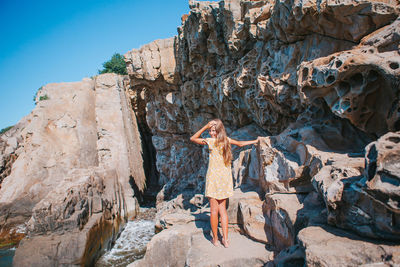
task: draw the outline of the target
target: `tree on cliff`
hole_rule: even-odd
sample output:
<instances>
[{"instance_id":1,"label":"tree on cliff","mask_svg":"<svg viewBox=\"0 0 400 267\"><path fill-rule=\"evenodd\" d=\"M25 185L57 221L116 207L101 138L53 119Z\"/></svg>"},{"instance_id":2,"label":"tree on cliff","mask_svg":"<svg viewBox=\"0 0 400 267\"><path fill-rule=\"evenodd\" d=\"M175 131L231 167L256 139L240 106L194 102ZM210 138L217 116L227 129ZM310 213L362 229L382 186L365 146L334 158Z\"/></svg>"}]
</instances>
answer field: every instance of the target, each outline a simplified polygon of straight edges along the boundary
<instances>
[{"instance_id":1,"label":"tree on cliff","mask_svg":"<svg viewBox=\"0 0 400 267\"><path fill-rule=\"evenodd\" d=\"M99 74L108 73L114 73L118 74L125 75L127 74L126 65L124 59L122 55L118 53L115 53L110 60L103 63L103 70L99 70Z\"/></svg>"},{"instance_id":2,"label":"tree on cliff","mask_svg":"<svg viewBox=\"0 0 400 267\"><path fill-rule=\"evenodd\" d=\"M14 126L9 126L0 130L0 135L6 132L12 128Z\"/></svg>"}]
</instances>

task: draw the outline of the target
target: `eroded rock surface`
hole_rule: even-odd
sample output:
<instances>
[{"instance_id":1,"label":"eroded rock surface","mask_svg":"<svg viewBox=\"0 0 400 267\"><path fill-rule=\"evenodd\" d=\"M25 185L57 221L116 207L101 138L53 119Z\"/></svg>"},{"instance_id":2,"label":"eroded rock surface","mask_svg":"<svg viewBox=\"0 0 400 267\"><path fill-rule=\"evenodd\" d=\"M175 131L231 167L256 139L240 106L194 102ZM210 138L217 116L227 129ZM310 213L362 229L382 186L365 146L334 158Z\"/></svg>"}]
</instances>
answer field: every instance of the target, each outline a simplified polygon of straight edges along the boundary
<instances>
[{"instance_id":1,"label":"eroded rock surface","mask_svg":"<svg viewBox=\"0 0 400 267\"><path fill-rule=\"evenodd\" d=\"M396 128L397 114L399 72L395 67L399 56L396 45L398 8L396 2L363 2L327 3L317 8L310 2L301 5L297 2L242 1L200 2L192 1L190 14L184 18L177 37L156 41L137 50L133 50L125 55L130 77L134 106L146 106L146 111L140 111L149 126L157 153L156 163L160 176L160 184L165 185L159 200L175 197L170 188L190 188L201 193L204 174L204 164L194 160L181 160L198 158L202 150L187 141L187 133L193 133L209 120L215 117L222 117L229 134L253 122L266 134L279 134L291 124L297 121L297 127L306 120L310 121L319 111L313 104L322 97L328 117L321 126L321 121L310 123L320 128L319 133L327 130L338 135L327 145L339 146L342 151L349 148L355 140L358 147L363 147L372 139L365 138L354 140L361 130L377 136ZM282 162L287 165L286 172L274 176L296 176L303 172L305 164L278 152L275 164ZM311 141L312 146L325 137L321 136ZM345 9L346 20L338 17ZM344 131L350 131L351 137L344 137ZM352 124L340 119L336 116L349 119Z\"/></svg>"},{"instance_id":2,"label":"eroded rock surface","mask_svg":"<svg viewBox=\"0 0 400 267\"><path fill-rule=\"evenodd\" d=\"M399 223L399 181L400 177L399 168L399 132L395 133L388 133L366 147L365 162L365 172L361 166L357 168L348 164L345 168L343 163L325 167L313 179L314 184L324 197L328 211L328 223L344 228L350 229L363 236L387 240L400 240Z\"/></svg>"},{"instance_id":3,"label":"eroded rock surface","mask_svg":"<svg viewBox=\"0 0 400 267\"><path fill-rule=\"evenodd\" d=\"M139 49L128 52L125 56L127 62L133 106L142 107L137 109L141 122L148 125L157 156L154 162L160 174L159 184L163 187L157 198L158 216L161 228L168 228L179 220L186 223L195 218L188 215L192 210L205 208L207 201L196 201L194 196L203 192L207 157L207 149L189 143L189 137L211 119L217 116L223 120L229 136L242 140L265 136L256 147L234 149L233 171L235 186L241 190L257 192L261 197L257 200L251 198L240 200L237 211L230 209L231 214L237 212L241 231L250 238L266 243L277 252L297 245L295 263L305 263L304 248L296 241L299 232L312 226L328 224L350 230L367 237L390 239L397 239L397 174L392 177L397 161L398 153L393 142L378 152L372 142L389 131L399 131L400 56L399 51L399 1L340 1L332 2L292 1L244 1L230 0L221 2L190 1L190 13L182 17L182 26L178 28L178 36L162 41L158 40ZM378 171L374 164L383 158L387 159ZM359 259L360 264L368 264L367 260ZM383 224L378 223L383 215Z\"/></svg>"},{"instance_id":4,"label":"eroded rock surface","mask_svg":"<svg viewBox=\"0 0 400 267\"><path fill-rule=\"evenodd\" d=\"M129 76L128 101L124 100L124 79L109 75L75 84L76 90L69 90L72 84L50 85L41 90L38 97L47 95L51 100L38 101L38 107L7 134L0 143L1 217L12 228L26 222L31 239L23 241L15 256L17 261L24 262L23 251L30 249L47 251L34 259L51 264L71 263L70 258L77 259L74 264L83 263L82 259L94 259L98 250L83 246L83 231L94 238L95 228L105 235L112 236L126 217L134 216L136 204L131 184L142 190L144 186L143 164L150 184L161 188L157 195L157 228L162 231L153 238L145 258L134 265L179 265L202 266L203 262L194 251L213 254L201 225L207 225L207 216L201 215L207 208L207 200L199 196L203 193L208 149L191 143L188 138L211 119L218 117L223 120L229 136L243 141L263 137L255 147L234 148L233 169L235 191L243 193L232 198L228 209L231 228L241 232L243 236L235 235L239 241L263 249L263 255L244 260L237 255L236 261L215 259L207 263L233 266L237 263L250 265L293 264L325 265L398 264L398 246L379 244L372 240L399 240L399 165L400 98L399 1L392 1L250 1L228 0L219 2L189 1L190 13L184 16L177 36L153 42L125 54ZM70 244L77 244L69 259L54 256ZM58 242L67 231L71 235L70 243ZM143 147L147 162L141 163L139 146ZM62 88L60 97L54 94L53 87ZM269 256L273 249L277 256L273 264ZM135 113L138 123L128 113L130 106ZM337 253L345 255L344 259L333 259ZM36 239L47 245L34 246ZM143 142L141 146L137 128L139 128ZM32 177L22 180L16 185L18 177ZM337 228L343 228L354 233L343 232ZM21 171L29 163L28 172ZM65 103L73 105L67 111ZM348 246L362 247L363 251ZM109 96L108 91L119 92Z\"/></svg>"}]
</instances>

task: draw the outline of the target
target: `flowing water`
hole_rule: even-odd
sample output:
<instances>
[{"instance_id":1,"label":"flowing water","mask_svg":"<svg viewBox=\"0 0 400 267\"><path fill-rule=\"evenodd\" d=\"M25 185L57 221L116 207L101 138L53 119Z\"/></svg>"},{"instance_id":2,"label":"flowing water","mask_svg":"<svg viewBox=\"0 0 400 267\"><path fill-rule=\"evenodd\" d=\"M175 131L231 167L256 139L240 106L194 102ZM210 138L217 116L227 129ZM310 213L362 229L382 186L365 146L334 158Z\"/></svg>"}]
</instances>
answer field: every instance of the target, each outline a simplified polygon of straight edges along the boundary
<instances>
[{"instance_id":1,"label":"flowing water","mask_svg":"<svg viewBox=\"0 0 400 267\"><path fill-rule=\"evenodd\" d=\"M145 253L147 244L154 235L154 222L155 208L140 208L140 212L136 219L128 222L115 243L112 249L104 254L98 261L95 266L98 267L121 267L126 266L130 263L142 258ZM9 249L0 249L0 267L12 267L12 263L15 252L15 248L11 248Z\"/></svg>"},{"instance_id":2,"label":"flowing water","mask_svg":"<svg viewBox=\"0 0 400 267\"><path fill-rule=\"evenodd\" d=\"M0 266L3 267L12 267L12 263L15 252L15 248L12 248L8 249L0 249Z\"/></svg>"},{"instance_id":3,"label":"flowing water","mask_svg":"<svg viewBox=\"0 0 400 267\"><path fill-rule=\"evenodd\" d=\"M142 258L144 256L147 244L154 235L154 227L155 225L153 221L154 209L148 208L141 208L138 218L133 221L128 222L115 243L112 249L104 254L96 263L96 267L109 267L113 266L118 267L126 266L130 263Z\"/></svg>"}]
</instances>

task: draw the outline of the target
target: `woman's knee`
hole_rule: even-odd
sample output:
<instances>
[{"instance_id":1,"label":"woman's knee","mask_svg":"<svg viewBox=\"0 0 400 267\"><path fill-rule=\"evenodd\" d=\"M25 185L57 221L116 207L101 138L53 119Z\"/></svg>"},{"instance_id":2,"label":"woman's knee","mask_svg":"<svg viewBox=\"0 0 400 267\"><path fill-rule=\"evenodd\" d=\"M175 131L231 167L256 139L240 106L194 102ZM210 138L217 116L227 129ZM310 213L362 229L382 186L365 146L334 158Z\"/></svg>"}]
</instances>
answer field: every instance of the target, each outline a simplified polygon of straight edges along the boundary
<instances>
[{"instance_id":1,"label":"woman's knee","mask_svg":"<svg viewBox=\"0 0 400 267\"><path fill-rule=\"evenodd\" d=\"M210 213L214 215L216 214L217 216L219 208L218 205L219 207L217 200L213 198L209 198L210 208Z\"/></svg>"}]
</instances>

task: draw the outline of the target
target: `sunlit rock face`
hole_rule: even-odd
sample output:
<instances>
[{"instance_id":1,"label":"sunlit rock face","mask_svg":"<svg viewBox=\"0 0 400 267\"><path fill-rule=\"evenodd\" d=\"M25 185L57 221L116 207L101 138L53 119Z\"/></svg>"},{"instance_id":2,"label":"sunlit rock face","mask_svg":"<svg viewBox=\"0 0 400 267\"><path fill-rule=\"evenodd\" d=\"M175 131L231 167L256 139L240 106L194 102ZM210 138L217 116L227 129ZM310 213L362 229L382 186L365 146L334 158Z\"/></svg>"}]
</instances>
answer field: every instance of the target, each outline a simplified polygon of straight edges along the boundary
<instances>
[{"instance_id":1,"label":"sunlit rock face","mask_svg":"<svg viewBox=\"0 0 400 267\"><path fill-rule=\"evenodd\" d=\"M142 165L140 136L136 124L136 120L125 95L126 77L113 74L105 74L92 79L85 78L80 82L71 83L49 84L40 89L36 98L37 105L31 114L22 119L13 129L1 136L6 146L3 157L8 159L11 154L16 158L0 186L1 231L11 231L18 226L28 236L19 243L13 263L17 266L52 266L64 264L71 265L92 265L100 254L115 238L127 219L136 216L138 205L131 183L136 183L138 188L142 190L145 180Z\"/></svg>"},{"instance_id":2,"label":"sunlit rock face","mask_svg":"<svg viewBox=\"0 0 400 267\"><path fill-rule=\"evenodd\" d=\"M306 102L322 96L334 114L340 117L348 119L357 127L369 133L380 136L388 131L398 130L400 125L399 100L398 96L399 92L400 59L399 48L393 43L399 43L400 20L398 18L395 22L363 38L358 46L350 50L333 54L327 57L320 58L310 62L304 62L299 68L299 82L300 94Z\"/></svg>"},{"instance_id":3,"label":"sunlit rock face","mask_svg":"<svg viewBox=\"0 0 400 267\"><path fill-rule=\"evenodd\" d=\"M160 173L160 184L175 188L190 188L201 190L201 181L204 175L204 164L197 160L201 152L200 148L189 143L188 137L214 116L222 119L230 134L254 122L264 135L278 135L297 120L297 126L305 121L312 121L319 109L312 109L314 102L322 99L332 117L319 127L322 132L331 127L330 133L344 127L355 134L364 132L374 137L399 128L398 97L399 86L398 22L398 7L395 1L378 2L370 1L361 2L352 1L318 4L314 2L282 1L232 1L210 2L190 1L191 12L182 18L182 26L178 28L178 36L164 40L159 40L129 52L125 56L130 77L134 105L151 130L153 143L157 154L155 162ZM338 132L334 143L339 143L344 150L343 142L348 142L347 148L351 150L352 138L345 137L343 132ZM367 138L355 141L362 147L369 143ZM349 123L338 118L349 119ZM321 142L317 139L311 142Z\"/></svg>"},{"instance_id":4,"label":"sunlit rock face","mask_svg":"<svg viewBox=\"0 0 400 267\"><path fill-rule=\"evenodd\" d=\"M172 246L170 241L188 228L200 241L203 236L191 222L207 221L208 217L190 212L206 210L203 194L208 152L206 148L189 142L189 137L210 120L217 117L223 120L229 137L240 140L250 140L262 136L258 144L252 147L234 148L232 165L235 193L228 208L229 222L249 238L268 244L269 252L264 254L265 245L257 246L257 255L241 259L245 262L265 263L272 250L281 251L274 263L330 265L324 261L341 253L323 254L331 251L319 245L330 241L346 249L346 238L355 239L354 232L363 237L353 245L359 247L363 244L374 253L349 252L346 260L350 265L373 264L380 260L388 264L400 264L398 244L370 245L377 241L400 241L399 193L400 69L400 26L398 1L249 1L230 0L218 2L189 1L190 13L183 16L177 36L163 40L158 40L125 54L129 78L108 74L76 83L51 84L43 87L36 97L37 106L31 114L0 138L0 203L1 237L11 232L19 237L27 235L16 251L15 266L92 265L101 252L115 237L126 219L136 215L137 205L135 189L144 190L145 184L161 188L157 195L157 228L169 231L148 245L154 248L168 248L168 256L149 253L144 262L200 262L194 253L188 260L178 246ZM253 243L243 236L234 235L240 241ZM184 242L192 238L185 233ZM386 253L375 253L383 247ZM192 250L204 249L202 245Z\"/></svg>"},{"instance_id":5,"label":"sunlit rock face","mask_svg":"<svg viewBox=\"0 0 400 267\"><path fill-rule=\"evenodd\" d=\"M400 131L399 97L400 92L399 1L337 1L333 2L293 1L245 1L231 0L217 2L189 1L190 13L182 17L182 24L176 37L157 41L125 54L130 81L131 98L140 122L148 126L156 153L154 164L160 173L159 184L164 187L158 195L159 218L178 209L194 209L191 199L195 193L202 193L206 168L207 150L189 142L189 137L211 119L218 117L224 122L229 136L242 140L264 136L257 146L234 150L233 170L235 187L256 191L265 197L262 211L252 208L265 217L265 235L251 229L261 229L250 222L258 220L246 218L245 233L280 250L296 244L296 236L301 229L324 223L349 230L368 237L398 240L397 176L391 177L394 164L385 163L387 167L372 167L388 152L394 163L398 156L394 145L379 145L380 152L374 154L375 140L388 132ZM286 206L283 201L285 194L293 194L292 205ZM291 250L304 261L304 248ZM253 209L243 204L243 214ZM380 215L387 218L381 223ZM368 263L364 258L359 262Z\"/></svg>"}]
</instances>

